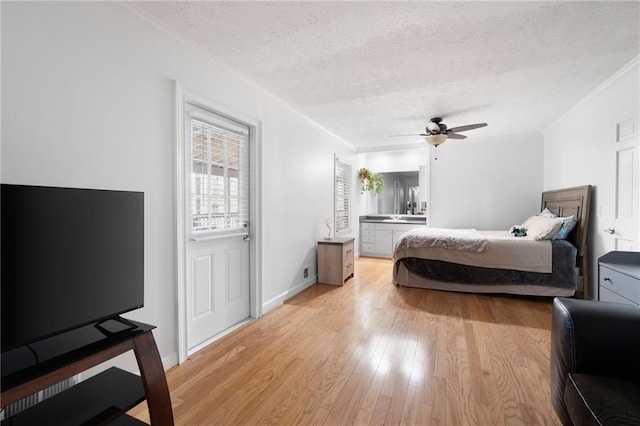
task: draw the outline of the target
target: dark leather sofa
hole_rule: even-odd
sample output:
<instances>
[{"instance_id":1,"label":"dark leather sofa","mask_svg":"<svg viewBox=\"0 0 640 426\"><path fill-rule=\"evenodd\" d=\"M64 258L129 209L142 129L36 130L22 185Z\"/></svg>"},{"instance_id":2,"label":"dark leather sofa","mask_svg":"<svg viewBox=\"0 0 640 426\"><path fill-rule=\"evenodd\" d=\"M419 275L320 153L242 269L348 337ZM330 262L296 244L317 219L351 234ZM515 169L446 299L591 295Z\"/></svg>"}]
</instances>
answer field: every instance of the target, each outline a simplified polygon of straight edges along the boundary
<instances>
[{"instance_id":1,"label":"dark leather sofa","mask_svg":"<svg viewBox=\"0 0 640 426\"><path fill-rule=\"evenodd\" d=\"M554 298L551 343L551 382L552 402L557 415L564 425L640 425L640 308L629 305L563 298Z\"/></svg>"}]
</instances>

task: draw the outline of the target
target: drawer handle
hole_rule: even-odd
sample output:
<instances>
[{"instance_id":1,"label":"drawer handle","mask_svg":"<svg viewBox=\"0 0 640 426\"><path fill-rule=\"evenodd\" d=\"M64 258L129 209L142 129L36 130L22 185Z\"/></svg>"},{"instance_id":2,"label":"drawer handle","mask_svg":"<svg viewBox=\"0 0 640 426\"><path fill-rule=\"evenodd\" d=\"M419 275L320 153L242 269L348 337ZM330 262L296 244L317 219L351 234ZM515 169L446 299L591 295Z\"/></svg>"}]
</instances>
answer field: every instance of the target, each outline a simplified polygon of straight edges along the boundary
<instances>
[{"instance_id":1,"label":"drawer handle","mask_svg":"<svg viewBox=\"0 0 640 426\"><path fill-rule=\"evenodd\" d=\"M612 284L612 280L610 278L606 277L603 279L605 282L611 282Z\"/></svg>"},{"instance_id":2,"label":"drawer handle","mask_svg":"<svg viewBox=\"0 0 640 426\"><path fill-rule=\"evenodd\" d=\"M350 249L345 252L348 254L352 252L353 251Z\"/></svg>"}]
</instances>

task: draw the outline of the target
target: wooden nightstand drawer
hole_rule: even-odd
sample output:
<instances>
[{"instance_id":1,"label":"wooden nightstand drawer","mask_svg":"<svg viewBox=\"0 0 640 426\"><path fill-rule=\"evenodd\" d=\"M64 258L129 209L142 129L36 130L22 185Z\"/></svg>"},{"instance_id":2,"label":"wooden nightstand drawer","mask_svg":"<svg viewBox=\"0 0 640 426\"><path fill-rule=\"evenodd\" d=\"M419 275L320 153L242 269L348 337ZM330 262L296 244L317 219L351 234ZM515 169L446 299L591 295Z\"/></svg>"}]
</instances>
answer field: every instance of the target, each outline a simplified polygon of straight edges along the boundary
<instances>
[{"instance_id":1,"label":"wooden nightstand drawer","mask_svg":"<svg viewBox=\"0 0 640 426\"><path fill-rule=\"evenodd\" d=\"M352 241L343 245L343 257L345 261L349 260L353 261L354 255L354 242Z\"/></svg>"},{"instance_id":2,"label":"wooden nightstand drawer","mask_svg":"<svg viewBox=\"0 0 640 426\"><path fill-rule=\"evenodd\" d=\"M625 298L636 304L640 304L640 281L630 276L613 270L601 265L600 268L599 278L600 282L599 283L601 287L609 290L616 294Z\"/></svg>"},{"instance_id":3,"label":"wooden nightstand drawer","mask_svg":"<svg viewBox=\"0 0 640 426\"><path fill-rule=\"evenodd\" d=\"M344 280L353 275L354 275L354 260L352 259L345 263L343 279Z\"/></svg>"}]
</instances>

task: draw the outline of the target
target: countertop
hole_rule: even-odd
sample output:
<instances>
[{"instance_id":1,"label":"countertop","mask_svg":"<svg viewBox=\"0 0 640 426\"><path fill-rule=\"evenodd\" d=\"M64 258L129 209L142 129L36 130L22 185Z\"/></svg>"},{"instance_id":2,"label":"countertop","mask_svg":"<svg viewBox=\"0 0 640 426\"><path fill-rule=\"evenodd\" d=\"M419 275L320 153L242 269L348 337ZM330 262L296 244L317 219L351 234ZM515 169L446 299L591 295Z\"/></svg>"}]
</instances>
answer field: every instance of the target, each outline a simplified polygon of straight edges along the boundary
<instances>
[{"instance_id":1,"label":"countertop","mask_svg":"<svg viewBox=\"0 0 640 426\"><path fill-rule=\"evenodd\" d=\"M394 217L393 219L390 215L365 215L359 217L359 223L384 223L407 224L419 224L426 225L427 217L423 215L393 215ZM395 218L399 218L396 220Z\"/></svg>"}]
</instances>

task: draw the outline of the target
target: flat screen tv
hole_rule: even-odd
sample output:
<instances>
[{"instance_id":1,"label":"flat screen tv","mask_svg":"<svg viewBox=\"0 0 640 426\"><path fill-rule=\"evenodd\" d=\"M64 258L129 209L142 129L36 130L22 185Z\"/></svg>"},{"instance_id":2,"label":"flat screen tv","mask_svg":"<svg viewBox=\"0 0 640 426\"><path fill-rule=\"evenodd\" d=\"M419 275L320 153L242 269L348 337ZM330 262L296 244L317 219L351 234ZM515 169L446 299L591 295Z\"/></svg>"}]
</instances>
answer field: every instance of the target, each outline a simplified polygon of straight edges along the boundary
<instances>
[{"instance_id":1,"label":"flat screen tv","mask_svg":"<svg viewBox=\"0 0 640 426\"><path fill-rule=\"evenodd\" d=\"M1 215L1 332L0 339L3 352L81 327L108 319L143 306L144 300L144 193L138 192L67 188L2 184L0 193Z\"/></svg>"}]
</instances>

